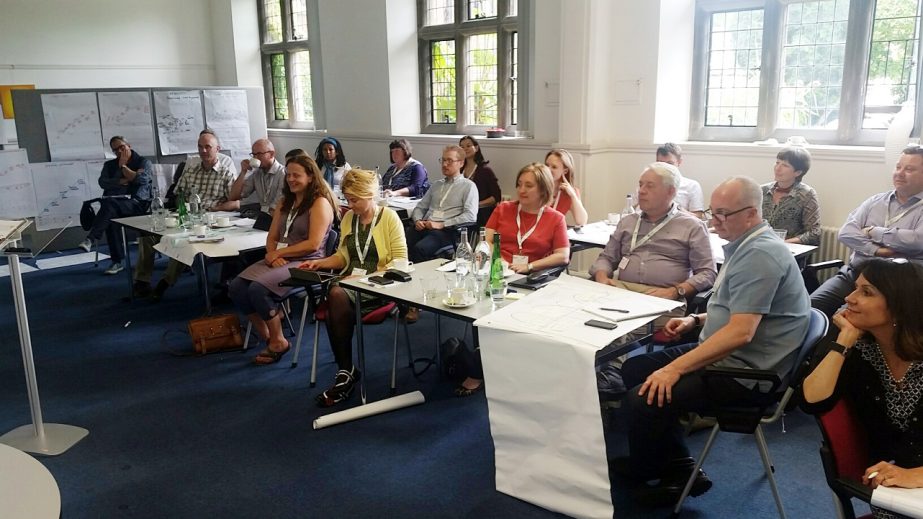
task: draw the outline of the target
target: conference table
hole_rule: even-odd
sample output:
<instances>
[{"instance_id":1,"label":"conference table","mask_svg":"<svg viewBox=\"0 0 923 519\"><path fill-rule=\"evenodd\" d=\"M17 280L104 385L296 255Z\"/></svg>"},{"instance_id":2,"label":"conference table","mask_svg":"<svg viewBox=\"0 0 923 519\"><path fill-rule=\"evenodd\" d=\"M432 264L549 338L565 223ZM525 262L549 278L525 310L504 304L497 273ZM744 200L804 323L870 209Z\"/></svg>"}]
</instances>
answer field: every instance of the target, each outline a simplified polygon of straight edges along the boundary
<instances>
[{"instance_id":1,"label":"conference table","mask_svg":"<svg viewBox=\"0 0 923 519\"><path fill-rule=\"evenodd\" d=\"M193 266L198 259L199 267L199 288L204 298L206 313L210 314L212 309L208 290L207 261L213 259L235 257L244 252L265 247L267 232L252 228L253 220L236 218L236 213L215 213L221 216L227 216L232 219L229 226L223 227L211 226L206 235L206 239L221 240L216 242L199 241L188 231L178 227L157 231L153 230L151 216L147 215L120 218L111 220L122 227L122 238L125 249L126 271L129 288L129 299L132 299L133 272L131 266L131 257L127 249L126 229L133 229L144 235L160 236L160 242L153 248L166 256L188 266Z\"/></svg>"},{"instance_id":2,"label":"conference table","mask_svg":"<svg viewBox=\"0 0 923 519\"><path fill-rule=\"evenodd\" d=\"M588 247L604 248L608 242L611 235L615 230L616 226L604 221L596 221L579 228L568 228L568 236L572 244ZM816 250L818 246L790 243L785 244L799 263L803 264L808 256ZM709 237L714 258L719 266L724 263L724 253L723 246L729 242L721 238L716 233L710 232Z\"/></svg>"},{"instance_id":3,"label":"conference table","mask_svg":"<svg viewBox=\"0 0 923 519\"><path fill-rule=\"evenodd\" d=\"M576 517L612 517L611 491L595 373L596 352L680 304L563 274L540 290L513 292L513 298L496 305L488 296L464 308L451 308L442 297L424 301L421 278L446 275L437 269L449 267L443 259L415 264L412 281L383 286L369 282L367 276L342 279L339 286L436 313L438 346L439 317L447 317L471 323L475 346L481 349L491 433L494 442L497 490L552 510ZM422 395L415 400L404 394L367 405L363 382L359 380L363 405L343 412L353 419L421 403ZM361 317L361 298L357 298L358 369L364 370L364 340ZM589 319L619 321L613 331L583 325ZM628 309L628 314L603 315L605 307ZM384 406L363 414L362 407ZM392 406L383 404L389 400L398 400ZM508 281L523 277L513 274Z\"/></svg>"},{"instance_id":4,"label":"conference table","mask_svg":"<svg viewBox=\"0 0 923 519\"><path fill-rule=\"evenodd\" d=\"M59 488L54 478L44 465L31 456L17 449L0 443L0 517L7 519L58 519L61 515L61 500Z\"/></svg>"}]
</instances>

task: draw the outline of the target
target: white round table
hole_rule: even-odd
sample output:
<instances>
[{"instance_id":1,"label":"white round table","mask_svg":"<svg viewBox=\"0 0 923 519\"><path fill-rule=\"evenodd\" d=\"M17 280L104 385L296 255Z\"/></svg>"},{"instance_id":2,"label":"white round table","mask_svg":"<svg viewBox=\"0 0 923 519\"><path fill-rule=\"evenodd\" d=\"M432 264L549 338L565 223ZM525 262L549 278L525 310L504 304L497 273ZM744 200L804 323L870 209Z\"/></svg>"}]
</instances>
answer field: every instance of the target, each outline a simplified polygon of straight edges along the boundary
<instances>
[{"instance_id":1,"label":"white round table","mask_svg":"<svg viewBox=\"0 0 923 519\"><path fill-rule=\"evenodd\" d=\"M0 444L0 517L7 519L59 519L61 510L60 493L55 479L45 466L30 455L4 444Z\"/></svg>"}]
</instances>

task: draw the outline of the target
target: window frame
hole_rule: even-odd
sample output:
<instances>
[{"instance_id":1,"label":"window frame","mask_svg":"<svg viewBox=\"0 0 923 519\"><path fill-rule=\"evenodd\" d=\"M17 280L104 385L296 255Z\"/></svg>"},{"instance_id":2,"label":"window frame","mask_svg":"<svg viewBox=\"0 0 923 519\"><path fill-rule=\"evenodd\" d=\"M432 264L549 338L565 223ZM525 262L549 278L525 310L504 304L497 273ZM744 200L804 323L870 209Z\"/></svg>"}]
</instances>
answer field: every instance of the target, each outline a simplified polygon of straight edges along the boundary
<instances>
[{"instance_id":1,"label":"window frame","mask_svg":"<svg viewBox=\"0 0 923 519\"><path fill-rule=\"evenodd\" d=\"M325 119L323 96L323 88L320 71L322 70L317 0L306 0L306 9L308 37L306 40L292 40L292 0L280 0L283 35L283 41L276 43L266 43L266 26L263 0L256 0L257 5L260 45L260 55L268 128L297 129L306 129L313 130L324 127ZM312 121L294 121L294 94L292 73L293 69L293 53L304 51L309 52L312 106L314 117ZM287 96L290 118L286 120L275 119L274 94L273 95L271 56L276 54L283 54L286 74Z\"/></svg>"},{"instance_id":2,"label":"window frame","mask_svg":"<svg viewBox=\"0 0 923 519\"><path fill-rule=\"evenodd\" d=\"M783 143L793 135L804 136L811 144L880 145L884 143L887 130L863 128L871 39L875 13L875 2L866 0L850 0L839 110L838 129L779 128L777 125L785 16L787 5L813 0L698 0L695 7L693 61L689 137L689 141L761 141L774 138ZM712 13L763 8L763 33L761 54L759 103L756 127L705 126L708 72ZM914 136L918 136L923 122L923 67L919 64L923 51L923 37L917 36L916 109Z\"/></svg>"},{"instance_id":3,"label":"window frame","mask_svg":"<svg viewBox=\"0 0 923 519\"><path fill-rule=\"evenodd\" d=\"M454 0L454 23L425 26L426 0L417 0L418 26L417 32L419 65L421 134L483 134L486 129L496 127L505 128L508 135L515 135L524 127L528 114L525 101L528 97L528 82L523 80L528 71L526 43L528 39L524 31L525 25L524 20L529 19L528 1L512 0L498 0L496 18L467 19L467 0ZM467 81L465 61L468 48L467 43L470 36L489 33L497 34L497 97L498 109L496 126L468 124L467 101ZM453 40L455 44L455 99L456 120L452 123L431 122L431 45L433 41ZM513 32L518 33L517 104L517 124L511 124L511 60L510 50ZM508 16L509 4L517 1L518 16Z\"/></svg>"}]
</instances>

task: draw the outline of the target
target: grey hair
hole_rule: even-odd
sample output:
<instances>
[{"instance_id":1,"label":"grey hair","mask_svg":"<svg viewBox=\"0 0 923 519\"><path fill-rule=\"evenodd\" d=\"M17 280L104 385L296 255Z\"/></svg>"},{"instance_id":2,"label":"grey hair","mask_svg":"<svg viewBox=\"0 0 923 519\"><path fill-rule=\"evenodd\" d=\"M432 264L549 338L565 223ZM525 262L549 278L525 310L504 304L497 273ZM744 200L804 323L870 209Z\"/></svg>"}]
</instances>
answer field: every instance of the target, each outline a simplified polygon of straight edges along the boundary
<instances>
[{"instance_id":1,"label":"grey hair","mask_svg":"<svg viewBox=\"0 0 923 519\"><path fill-rule=\"evenodd\" d=\"M741 187L739 195L739 201L742 206L749 206L755 208L759 218L762 219L762 206L763 196L760 184L750 177L746 176L735 176L723 181L719 187L733 183L738 183Z\"/></svg>"},{"instance_id":2,"label":"grey hair","mask_svg":"<svg viewBox=\"0 0 923 519\"><path fill-rule=\"evenodd\" d=\"M682 176L678 168L666 162L655 162L648 165L644 170L650 170L656 173L661 179L664 185L678 189L682 178Z\"/></svg>"}]
</instances>

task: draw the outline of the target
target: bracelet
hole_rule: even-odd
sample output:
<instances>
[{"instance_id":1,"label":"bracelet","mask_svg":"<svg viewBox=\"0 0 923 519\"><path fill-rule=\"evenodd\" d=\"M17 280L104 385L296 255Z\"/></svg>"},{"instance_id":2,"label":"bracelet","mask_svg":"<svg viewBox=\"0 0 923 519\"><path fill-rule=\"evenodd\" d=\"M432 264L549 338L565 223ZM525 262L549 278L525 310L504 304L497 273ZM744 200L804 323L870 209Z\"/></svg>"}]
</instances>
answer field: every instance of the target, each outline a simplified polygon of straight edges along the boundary
<instances>
[{"instance_id":1,"label":"bracelet","mask_svg":"<svg viewBox=\"0 0 923 519\"><path fill-rule=\"evenodd\" d=\"M533 265L531 262L527 264L528 271L530 274L533 270Z\"/></svg>"}]
</instances>

